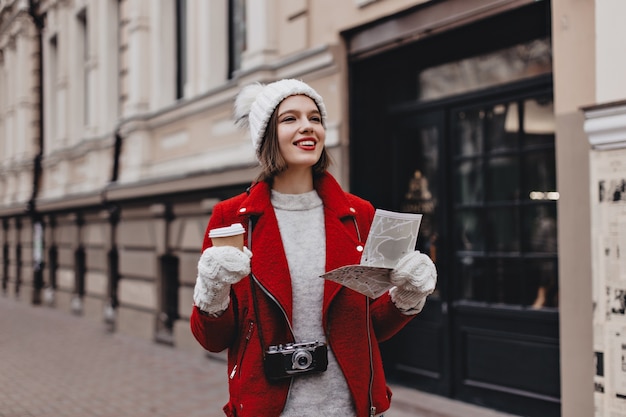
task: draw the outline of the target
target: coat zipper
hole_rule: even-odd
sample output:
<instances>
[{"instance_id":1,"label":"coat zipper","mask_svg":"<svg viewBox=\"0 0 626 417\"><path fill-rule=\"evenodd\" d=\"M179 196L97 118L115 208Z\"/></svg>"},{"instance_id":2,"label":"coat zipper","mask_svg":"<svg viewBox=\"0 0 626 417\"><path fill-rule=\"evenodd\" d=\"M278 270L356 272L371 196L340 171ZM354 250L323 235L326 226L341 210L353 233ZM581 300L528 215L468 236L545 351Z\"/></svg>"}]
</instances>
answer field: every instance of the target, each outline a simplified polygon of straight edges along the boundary
<instances>
[{"instance_id":1,"label":"coat zipper","mask_svg":"<svg viewBox=\"0 0 626 417\"><path fill-rule=\"evenodd\" d=\"M249 323L248 330L245 338L245 342L241 353L237 362L233 368L229 376L231 380L234 378L237 373L239 367L239 372L240 370L240 366L238 366L242 363L244 355L253 332L254 326L254 321L251 320Z\"/></svg>"},{"instance_id":2,"label":"coat zipper","mask_svg":"<svg viewBox=\"0 0 626 417\"><path fill-rule=\"evenodd\" d=\"M292 326L287 314L282 305L278 301L259 281L253 273L252 276L253 279L267 296L278 306L284 317L288 325L292 337L295 342L295 333ZM291 378L287 394L287 398L289 398L293 384L293 378Z\"/></svg>"}]
</instances>

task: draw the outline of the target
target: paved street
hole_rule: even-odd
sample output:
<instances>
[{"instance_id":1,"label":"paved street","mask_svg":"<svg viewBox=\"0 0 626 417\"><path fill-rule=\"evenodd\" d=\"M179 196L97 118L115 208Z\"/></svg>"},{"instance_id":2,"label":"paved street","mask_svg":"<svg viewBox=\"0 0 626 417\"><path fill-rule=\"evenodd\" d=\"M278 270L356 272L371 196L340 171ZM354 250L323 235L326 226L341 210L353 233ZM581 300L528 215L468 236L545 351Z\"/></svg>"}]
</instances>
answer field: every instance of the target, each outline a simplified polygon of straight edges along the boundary
<instances>
[{"instance_id":1,"label":"paved street","mask_svg":"<svg viewBox=\"0 0 626 417\"><path fill-rule=\"evenodd\" d=\"M32 307L0 295L0 417L182 417L212 417L223 416L221 409L226 400L225 367L223 363L169 347L122 335L106 333L98 322L46 307Z\"/></svg>"},{"instance_id":2,"label":"paved street","mask_svg":"<svg viewBox=\"0 0 626 417\"><path fill-rule=\"evenodd\" d=\"M48 307L33 307L0 294L0 417L223 417L221 408L226 401L226 370L223 361L207 358L200 354L157 344L117 333L105 333L104 326L92 320ZM385 417L403 417L502 416L489 411L419 393L413 390L398 387L394 389L394 405Z\"/></svg>"}]
</instances>

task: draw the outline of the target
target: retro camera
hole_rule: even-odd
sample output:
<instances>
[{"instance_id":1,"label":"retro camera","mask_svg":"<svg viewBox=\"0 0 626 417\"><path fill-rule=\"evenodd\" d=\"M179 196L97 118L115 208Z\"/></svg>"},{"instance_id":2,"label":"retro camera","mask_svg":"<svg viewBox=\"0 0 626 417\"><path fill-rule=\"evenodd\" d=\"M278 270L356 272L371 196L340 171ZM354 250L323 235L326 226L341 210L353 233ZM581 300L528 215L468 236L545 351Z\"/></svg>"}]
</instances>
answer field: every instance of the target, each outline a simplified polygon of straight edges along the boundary
<instances>
[{"instance_id":1,"label":"retro camera","mask_svg":"<svg viewBox=\"0 0 626 417\"><path fill-rule=\"evenodd\" d=\"M327 348L326 343L317 341L313 342L291 343L270 346L266 352L264 363L265 372L268 379L281 379L307 373L316 373L325 371L328 365Z\"/></svg>"}]
</instances>

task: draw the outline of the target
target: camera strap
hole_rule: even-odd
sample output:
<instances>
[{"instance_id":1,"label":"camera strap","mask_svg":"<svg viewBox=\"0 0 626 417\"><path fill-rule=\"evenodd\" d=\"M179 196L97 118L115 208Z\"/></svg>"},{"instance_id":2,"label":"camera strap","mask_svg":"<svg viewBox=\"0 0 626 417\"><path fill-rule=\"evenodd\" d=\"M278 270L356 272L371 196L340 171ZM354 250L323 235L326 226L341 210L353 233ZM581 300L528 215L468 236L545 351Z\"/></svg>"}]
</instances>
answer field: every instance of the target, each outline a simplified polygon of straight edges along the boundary
<instances>
[{"instance_id":1,"label":"camera strap","mask_svg":"<svg viewBox=\"0 0 626 417\"><path fill-rule=\"evenodd\" d=\"M251 272L249 276L254 313L260 341L263 358L266 354L266 348L263 336L261 323L258 312L258 301L256 295L256 286L255 284L256 278L252 272ZM251 216L249 219L247 246L250 251L252 251L251 243L252 241L252 236L253 222Z\"/></svg>"},{"instance_id":2,"label":"camera strap","mask_svg":"<svg viewBox=\"0 0 626 417\"><path fill-rule=\"evenodd\" d=\"M264 341L262 330L261 322L259 318L258 309L258 301L256 295L256 290L255 279L252 273L250 275L251 295L253 302L253 307L256 320L257 329L261 346L263 357L265 357L266 353L266 347Z\"/></svg>"}]
</instances>

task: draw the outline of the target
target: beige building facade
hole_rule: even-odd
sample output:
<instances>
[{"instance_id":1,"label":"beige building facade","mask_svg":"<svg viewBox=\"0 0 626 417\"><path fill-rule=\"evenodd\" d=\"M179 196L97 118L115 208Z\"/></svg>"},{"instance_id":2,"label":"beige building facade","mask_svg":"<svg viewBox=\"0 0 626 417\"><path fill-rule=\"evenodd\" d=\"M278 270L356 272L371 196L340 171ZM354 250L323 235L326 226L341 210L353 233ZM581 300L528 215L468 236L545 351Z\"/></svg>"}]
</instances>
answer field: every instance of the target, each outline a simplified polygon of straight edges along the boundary
<instances>
[{"instance_id":1,"label":"beige building facade","mask_svg":"<svg viewBox=\"0 0 626 417\"><path fill-rule=\"evenodd\" d=\"M426 213L418 247L435 259L440 275L439 286L421 317L383 350L392 382L520 416L626 416L626 375L622 369L625 287L621 281L619 257L605 257L605 249L620 246L622 199L608 200L623 184L626 85L619 19L626 11L621 0L341 0L0 0L0 275L3 296L79 314L108 329L200 352L188 329L196 265L205 227L216 202L244 191L258 172L248 134L236 128L231 117L234 97L245 84L297 77L312 85L324 98L328 110L327 145L334 160L331 171L345 187L383 208Z\"/></svg>"}]
</instances>

